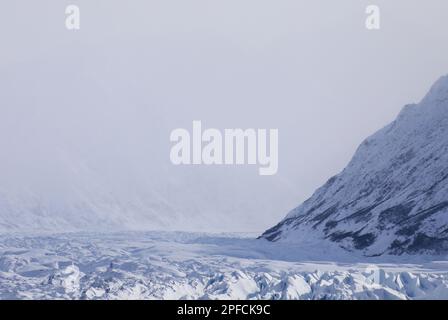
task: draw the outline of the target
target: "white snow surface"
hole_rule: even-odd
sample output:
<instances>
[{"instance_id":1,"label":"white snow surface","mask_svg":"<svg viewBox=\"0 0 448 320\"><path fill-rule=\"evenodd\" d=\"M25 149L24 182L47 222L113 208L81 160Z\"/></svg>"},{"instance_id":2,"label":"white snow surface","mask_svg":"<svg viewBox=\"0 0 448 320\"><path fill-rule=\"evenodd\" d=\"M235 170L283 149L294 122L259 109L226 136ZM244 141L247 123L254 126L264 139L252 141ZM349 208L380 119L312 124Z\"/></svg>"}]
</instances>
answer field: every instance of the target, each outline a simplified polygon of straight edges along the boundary
<instances>
[{"instance_id":1,"label":"white snow surface","mask_svg":"<svg viewBox=\"0 0 448 320\"><path fill-rule=\"evenodd\" d=\"M336 246L316 247L287 245L254 239L252 234L206 234L174 232L128 232L124 233L79 233L48 235L0 235L0 299L448 299L448 260L441 256L386 256L369 258L344 251Z\"/></svg>"}]
</instances>

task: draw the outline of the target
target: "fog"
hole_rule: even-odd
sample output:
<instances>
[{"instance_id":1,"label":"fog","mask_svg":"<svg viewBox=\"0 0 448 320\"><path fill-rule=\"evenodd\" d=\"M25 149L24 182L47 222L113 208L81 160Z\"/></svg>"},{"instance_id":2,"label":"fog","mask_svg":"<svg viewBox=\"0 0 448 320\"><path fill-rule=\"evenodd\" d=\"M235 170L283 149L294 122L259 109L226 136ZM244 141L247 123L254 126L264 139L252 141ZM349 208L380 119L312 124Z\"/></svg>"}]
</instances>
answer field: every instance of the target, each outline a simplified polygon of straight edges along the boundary
<instances>
[{"instance_id":1,"label":"fog","mask_svg":"<svg viewBox=\"0 0 448 320\"><path fill-rule=\"evenodd\" d=\"M50 208L51 216L64 215L68 202L73 208L87 193L98 209L112 198L128 210L111 213L105 206L100 219L112 218L129 226L155 228L221 231L261 231L275 224L329 178L344 168L363 139L393 120L404 104L419 101L435 80L448 72L448 3L444 0L416 1L412 0L374 1L381 9L381 30L365 29L365 7L373 1L345 0L336 1L258 0L205 1L201 0L119 1L115 0L31 1L16 0L2 3L0 13L0 197L0 203L19 203L29 196ZM279 170L275 176L259 176L257 166L173 166L170 161L170 132L178 127L191 130L192 120L201 120L204 126L214 128L275 128L279 130ZM65 6L77 4L81 11L81 30L71 32L65 28ZM0 220L10 209L4 205L0 210ZM156 214L144 219L149 206ZM126 215L134 215L128 225ZM139 207L137 214L130 208Z\"/></svg>"}]
</instances>

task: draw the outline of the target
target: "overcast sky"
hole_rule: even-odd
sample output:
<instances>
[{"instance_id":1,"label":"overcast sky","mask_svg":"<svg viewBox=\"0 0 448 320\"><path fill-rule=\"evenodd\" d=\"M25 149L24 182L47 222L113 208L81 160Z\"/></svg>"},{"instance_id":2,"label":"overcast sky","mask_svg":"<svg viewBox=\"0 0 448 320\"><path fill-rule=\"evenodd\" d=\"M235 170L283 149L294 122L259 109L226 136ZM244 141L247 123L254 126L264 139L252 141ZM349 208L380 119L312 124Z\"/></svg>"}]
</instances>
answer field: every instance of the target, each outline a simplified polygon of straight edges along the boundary
<instances>
[{"instance_id":1,"label":"overcast sky","mask_svg":"<svg viewBox=\"0 0 448 320\"><path fill-rule=\"evenodd\" d=\"M45 197L64 196L61 186L70 182L72 168L86 164L111 181L154 188L166 198L180 206L210 211L211 229L260 231L277 222L329 178L343 169L362 140L393 120L403 105L419 101L437 78L448 73L448 2L444 0L378 0L372 1L350 0L269 0L143 0L121 1L114 0L32 1L2 1L0 8L0 190L28 188L39 190ZM173 167L169 160L169 135L172 129L181 127L190 128L192 120L201 120L206 127L223 128L279 128L280 143L278 175L270 177L259 176L257 167ZM81 9L81 31L68 31L65 27L65 6L76 3ZM364 28L367 4L377 4L381 10L381 30L370 31ZM224 226L221 219L230 215L233 219ZM175 192L168 188L170 184L181 186Z\"/></svg>"}]
</instances>

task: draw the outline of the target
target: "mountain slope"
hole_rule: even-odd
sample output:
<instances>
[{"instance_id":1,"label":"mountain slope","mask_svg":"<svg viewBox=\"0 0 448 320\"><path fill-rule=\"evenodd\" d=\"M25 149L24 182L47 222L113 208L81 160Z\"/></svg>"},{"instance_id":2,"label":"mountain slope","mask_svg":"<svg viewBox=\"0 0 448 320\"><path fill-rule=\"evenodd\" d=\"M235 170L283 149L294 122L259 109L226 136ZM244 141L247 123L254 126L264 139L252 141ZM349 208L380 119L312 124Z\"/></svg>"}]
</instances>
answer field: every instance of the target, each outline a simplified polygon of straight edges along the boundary
<instances>
[{"instance_id":1,"label":"mountain slope","mask_svg":"<svg viewBox=\"0 0 448 320\"><path fill-rule=\"evenodd\" d=\"M395 121L365 140L360 146L348 166L339 174L333 177L300 206L292 210L279 224L265 232L261 237L271 241L309 242L320 241L332 241L349 250L360 250L367 255L414 253L427 253L436 254L448 252L448 75L437 81L423 100L418 104L406 105Z\"/></svg>"}]
</instances>

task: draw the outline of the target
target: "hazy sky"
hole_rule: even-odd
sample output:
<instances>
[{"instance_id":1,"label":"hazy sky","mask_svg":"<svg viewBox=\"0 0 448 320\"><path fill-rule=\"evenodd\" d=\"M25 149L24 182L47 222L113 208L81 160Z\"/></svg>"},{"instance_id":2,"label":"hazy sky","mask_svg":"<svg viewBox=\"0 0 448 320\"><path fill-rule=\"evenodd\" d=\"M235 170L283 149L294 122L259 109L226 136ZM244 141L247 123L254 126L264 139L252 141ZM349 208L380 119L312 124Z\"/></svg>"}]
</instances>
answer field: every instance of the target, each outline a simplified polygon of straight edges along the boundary
<instances>
[{"instance_id":1,"label":"hazy sky","mask_svg":"<svg viewBox=\"0 0 448 320\"><path fill-rule=\"evenodd\" d=\"M291 209L307 198L319 186L345 166L362 140L394 119L403 105L419 101L435 80L448 72L448 2L444 0L396 0L392 1L328 0L227 0L223 1L195 0L144 0L122 1L113 0L31 1L1 1L0 14L0 190L20 192L25 187L57 202L71 192L66 186L72 183L80 167L88 166L107 188L117 188L117 193L132 194L131 188L153 188L163 198L188 212L196 210L206 212L210 217L210 229L260 231L279 221ZM181 127L190 128L193 120L201 120L206 127L223 128L279 128L279 173L271 177L258 176L257 167L173 167L169 160L169 135L172 129ZM81 8L81 31L68 31L65 27L65 6L76 3ZM364 27L367 4L377 4L381 10L381 30L369 31ZM80 186L96 179L91 178L78 181ZM196 229L199 224L192 218L190 229Z\"/></svg>"}]
</instances>

